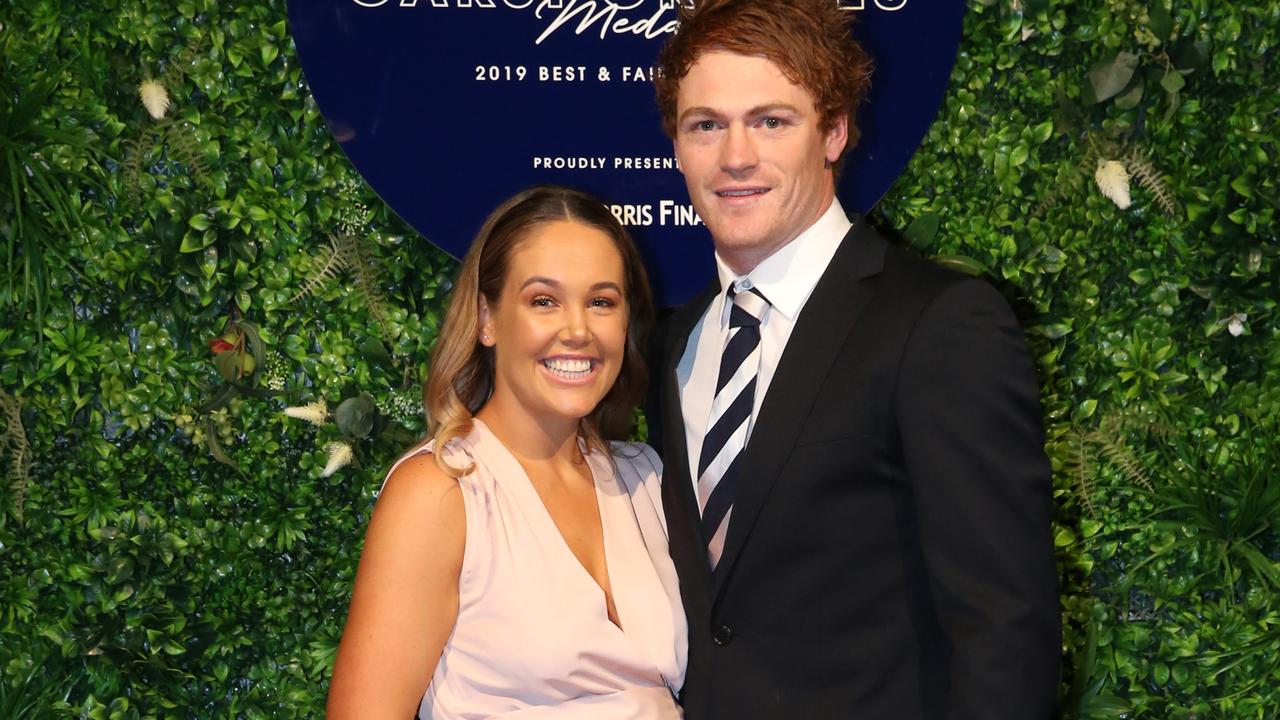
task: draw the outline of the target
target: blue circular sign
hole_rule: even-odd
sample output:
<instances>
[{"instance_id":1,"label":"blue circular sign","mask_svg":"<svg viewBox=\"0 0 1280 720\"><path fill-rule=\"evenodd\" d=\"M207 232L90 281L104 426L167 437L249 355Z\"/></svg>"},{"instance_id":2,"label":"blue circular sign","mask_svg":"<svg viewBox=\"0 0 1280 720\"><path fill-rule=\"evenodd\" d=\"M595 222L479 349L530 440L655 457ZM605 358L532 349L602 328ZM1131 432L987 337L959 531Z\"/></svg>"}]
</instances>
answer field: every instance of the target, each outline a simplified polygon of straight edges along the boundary
<instances>
[{"instance_id":1,"label":"blue circular sign","mask_svg":"<svg viewBox=\"0 0 1280 720\"><path fill-rule=\"evenodd\" d=\"M501 201L528 185L550 182L585 188L607 201L640 244L661 305L680 304L694 295L715 274L710 236L690 204L670 140L662 132L651 80L658 48L675 27L673 0L288 0L293 38L314 98L341 147L376 192L414 228L455 257L461 257L486 216ZM863 137L848 159L838 192L847 210L867 211L904 169L940 106L957 52L964 9L964 0L833 0L856 16L854 33L875 61L872 89L857 119Z\"/></svg>"}]
</instances>

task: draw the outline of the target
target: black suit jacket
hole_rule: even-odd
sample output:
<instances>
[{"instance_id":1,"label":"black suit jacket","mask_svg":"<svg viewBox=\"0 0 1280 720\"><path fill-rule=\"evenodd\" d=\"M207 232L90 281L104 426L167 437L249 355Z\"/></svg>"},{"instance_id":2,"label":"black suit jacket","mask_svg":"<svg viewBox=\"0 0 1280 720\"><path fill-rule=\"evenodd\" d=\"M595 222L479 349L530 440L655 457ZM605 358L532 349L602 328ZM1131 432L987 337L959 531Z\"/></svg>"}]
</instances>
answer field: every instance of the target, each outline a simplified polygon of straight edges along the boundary
<instances>
[{"instance_id":1,"label":"black suit jacket","mask_svg":"<svg viewBox=\"0 0 1280 720\"><path fill-rule=\"evenodd\" d=\"M666 321L655 375L658 410L651 418L651 440L664 454L663 498L689 626L689 666L681 697L688 719L833 718L864 720L1047 718L1056 695L1061 638L1051 528L1051 487L1034 373L1019 325L1002 296L986 283L944 269L891 246L859 218L806 303L782 355L741 460L743 467L718 571L710 573L689 466L675 371L692 329L720 288L714 285Z\"/></svg>"}]
</instances>

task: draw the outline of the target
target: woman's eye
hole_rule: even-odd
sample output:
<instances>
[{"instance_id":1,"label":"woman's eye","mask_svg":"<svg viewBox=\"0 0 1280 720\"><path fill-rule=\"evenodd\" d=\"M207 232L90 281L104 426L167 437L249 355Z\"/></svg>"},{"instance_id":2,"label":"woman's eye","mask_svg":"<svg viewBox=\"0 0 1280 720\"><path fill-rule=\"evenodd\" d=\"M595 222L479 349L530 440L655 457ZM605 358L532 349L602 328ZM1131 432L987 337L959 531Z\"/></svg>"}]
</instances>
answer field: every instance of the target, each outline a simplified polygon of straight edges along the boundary
<instances>
[{"instance_id":1,"label":"woman's eye","mask_svg":"<svg viewBox=\"0 0 1280 720\"><path fill-rule=\"evenodd\" d=\"M591 300L590 305L594 307L611 308L616 306L617 304L612 298L599 297Z\"/></svg>"},{"instance_id":2,"label":"woman's eye","mask_svg":"<svg viewBox=\"0 0 1280 720\"><path fill-rule=\"evenodd\" d=\"M535 296L530 302L531 305L537 307L549 307L553 305L554 301L551 297L543 295Z\"/></svg>"}]
</instances>

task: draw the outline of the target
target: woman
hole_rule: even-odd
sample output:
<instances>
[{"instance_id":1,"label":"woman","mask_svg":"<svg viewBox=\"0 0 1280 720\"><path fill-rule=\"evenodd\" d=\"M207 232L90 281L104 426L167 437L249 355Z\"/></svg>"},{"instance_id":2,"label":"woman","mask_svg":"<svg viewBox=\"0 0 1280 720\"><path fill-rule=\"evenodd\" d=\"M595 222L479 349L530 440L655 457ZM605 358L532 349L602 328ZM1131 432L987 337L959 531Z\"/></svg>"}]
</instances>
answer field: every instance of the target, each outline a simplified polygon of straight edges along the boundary
<instances>
[{"instance_id":1,"label":"woman","mask_svg":"<svg viewBox=\"0 0 1280 720\"><path fill-rule=\"evenodd\" d=\"M487 220L464 260L433 358L425 399L430 420L429 440L403 457L390 471L369 527L330 690L329 718L411 718L416 706L421 718L585 719L680 718L674 698L684 679L686 631L674 569L668 557L659 488L660 464L650 448L607 441L624 437L646 381L641 346L653 310L639 254L616 220L602 204L577 191L545 185L524 191L500 206Z\"/></svg>"}]
</instances>

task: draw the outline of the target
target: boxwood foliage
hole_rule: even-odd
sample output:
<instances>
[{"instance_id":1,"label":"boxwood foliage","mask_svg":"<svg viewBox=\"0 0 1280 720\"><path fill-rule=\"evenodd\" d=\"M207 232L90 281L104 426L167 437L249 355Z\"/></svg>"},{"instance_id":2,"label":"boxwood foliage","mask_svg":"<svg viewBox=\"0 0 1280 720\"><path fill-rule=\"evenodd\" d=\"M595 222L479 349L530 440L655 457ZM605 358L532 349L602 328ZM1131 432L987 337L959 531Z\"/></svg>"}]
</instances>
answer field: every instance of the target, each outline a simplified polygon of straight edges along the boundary
<instances>
[{"instance_id":1,"label":"boxwood foliage","mask_svg":"<svg viewBox=\"0 0 1280 720\"><path fill-rule=\"evenodd\" d=\"M5 477L0 538L0 711L4 717L312 717L320 715L365 527L381 475L399 450L422 429L418 391L456 264L385 209L335 147L300 74L281 0L251 3L29 0L0 8L0 227L5 275L0 286L0 449ZM1277 340L1277 155L1279 6L1202 0L972 0L949 94L923 145L872 218L924 254L989 279L1005 291L1023 318L1039 367L1055 488L1064 626L1062 717L1267 718L1280 706L1280 344ZM1113 160L1131 175L1127 210L1098 192L1094 173ZM139 85L150 78L165 87L172 106L156 120L139 100ZM282 414L283 408L322 401L314 425ZM325 472L333 448L350 449L350 465Z\"/></svg>"}]
</instances>

